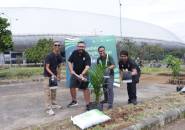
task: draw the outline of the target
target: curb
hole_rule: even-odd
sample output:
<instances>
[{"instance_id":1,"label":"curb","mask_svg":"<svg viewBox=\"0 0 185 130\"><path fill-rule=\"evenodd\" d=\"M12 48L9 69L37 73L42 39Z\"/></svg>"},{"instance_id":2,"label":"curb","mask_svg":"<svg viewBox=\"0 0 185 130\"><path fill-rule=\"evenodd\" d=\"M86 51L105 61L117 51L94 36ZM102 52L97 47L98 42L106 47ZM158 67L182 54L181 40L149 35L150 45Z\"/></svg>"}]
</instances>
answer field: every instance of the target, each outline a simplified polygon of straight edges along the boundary
<instances>
[{"instance_id":1,"label":"curb","mask_svg":"<svg viewBox=\"0 0 185 130\"><path fill-rule=\"evenodd\" d=\"M161 115L158 115L148 118L145 119L136 124L123 129L121 130L156 130L166 125L176 121L179 119L181 119L185 118L185 106L182 106L178 108L174 108L173 110L171 110L161 113L159 114Z\"/></svg>"}]
</instances>

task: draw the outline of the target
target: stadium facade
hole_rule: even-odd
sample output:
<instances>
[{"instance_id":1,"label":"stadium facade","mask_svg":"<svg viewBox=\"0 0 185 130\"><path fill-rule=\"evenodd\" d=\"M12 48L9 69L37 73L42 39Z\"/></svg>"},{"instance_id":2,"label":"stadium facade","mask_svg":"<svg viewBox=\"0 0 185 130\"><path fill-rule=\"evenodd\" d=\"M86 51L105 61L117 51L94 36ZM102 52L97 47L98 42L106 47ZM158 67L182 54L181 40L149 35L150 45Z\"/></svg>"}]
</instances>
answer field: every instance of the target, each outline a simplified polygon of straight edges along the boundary
<instances>
[{"instance_id":1,"label":"stadium facade","mask_svg":"<svg viewBox=\"0 0 185 130\"><path fill-rule=\"evenodd\" d=\"M11 24L10 28L13 34L14 47L14 51L9 53L5 54L5 61L15 61L17 55L21 56L25 49L30 47L34 45L39 39L46 38L50 38L63 42L65 38L68 38L82 36L115 35L119 40L120 36L120 19L117 17L105 15L96 14L84 12L64 10L55 9L39 8L0 8L0 16L8 18L8 19ZM129 19L125 18L122 18L122 25L123 37L130 39L138 43L159 44L163 45L165 47L185 47L182 40L169 31L159 26L148 23L143 22ZM4 63L1 53L0 58L0 64Z\"/></svg>"}]
</instances>

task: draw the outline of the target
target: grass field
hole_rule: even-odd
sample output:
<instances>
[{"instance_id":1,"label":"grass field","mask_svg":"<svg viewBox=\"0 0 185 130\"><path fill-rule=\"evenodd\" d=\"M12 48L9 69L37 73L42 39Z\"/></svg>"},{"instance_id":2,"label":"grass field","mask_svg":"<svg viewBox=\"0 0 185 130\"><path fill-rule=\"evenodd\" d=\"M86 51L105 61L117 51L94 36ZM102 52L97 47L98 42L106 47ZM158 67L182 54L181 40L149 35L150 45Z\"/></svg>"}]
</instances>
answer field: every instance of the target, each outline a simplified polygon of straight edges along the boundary
<instances>
[{"instance_id":1,"label":"grass field","mask_svg":"<svg viewBox=\"0 0 185 130\"><path fill-rule=\"evenodd\" d=\"M43 73L43 67L13 67L9 68L1 68L0 71L0 78L3 79L15 79L20 78L18 79L22 78L24 79L25 78L29 78L35 76L41 76ZM168 68L161 67L161 68L148 67L144 67L141 69L143 74L170 74L171 72L172 71ZM64 64L62 67L62 75L65 77L66 66ZM182 67L182 69L181 73L185 73L185 67Z\"/></svg>"}]
</instances>

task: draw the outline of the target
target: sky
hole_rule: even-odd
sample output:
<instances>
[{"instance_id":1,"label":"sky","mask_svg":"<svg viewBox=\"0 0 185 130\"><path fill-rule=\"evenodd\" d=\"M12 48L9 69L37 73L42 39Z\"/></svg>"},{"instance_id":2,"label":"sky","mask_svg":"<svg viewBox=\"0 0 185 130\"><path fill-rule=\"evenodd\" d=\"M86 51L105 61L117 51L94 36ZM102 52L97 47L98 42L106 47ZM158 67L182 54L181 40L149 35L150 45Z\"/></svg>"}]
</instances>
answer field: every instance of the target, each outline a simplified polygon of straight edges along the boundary
<instances>
[{"instance_id":1,"label":"sky","mask_svg":"<svg viewBox=\"0 0 185 130\"><path fill-rule=\"evenodd\" d=\"M121 10L122 17L126 17L131 19L138 20L158 25L167 29L175 34L181 39L185 42L185 0L0 0L0 7L38 7L51 8L64 9L78 11L90 12L93 13L110 15L115 16L120 16L120 10L119 1L122 3Z\"/></svg>"}]
</instances>

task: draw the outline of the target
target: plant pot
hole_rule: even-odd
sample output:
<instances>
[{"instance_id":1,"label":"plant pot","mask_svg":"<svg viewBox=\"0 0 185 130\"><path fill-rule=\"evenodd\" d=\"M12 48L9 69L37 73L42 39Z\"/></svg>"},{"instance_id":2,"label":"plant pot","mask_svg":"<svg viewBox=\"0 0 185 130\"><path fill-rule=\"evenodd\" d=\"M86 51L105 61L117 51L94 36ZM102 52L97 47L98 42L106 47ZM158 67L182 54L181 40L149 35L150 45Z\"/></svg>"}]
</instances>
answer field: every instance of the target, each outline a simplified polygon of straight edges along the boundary
<instances>
[{"instance_id":1,"label":"plant pot","mask_svg":"<svg viewBox=\"0 0 185 130\"><path fill-rule=\"evenodd\" d=\"M103 111L103 104L94 102L90 102L89 106L90 110L95 109L99 109L97 110Z\"/></svg>"}]
</instances>

